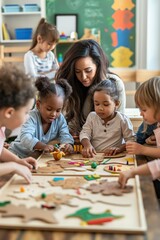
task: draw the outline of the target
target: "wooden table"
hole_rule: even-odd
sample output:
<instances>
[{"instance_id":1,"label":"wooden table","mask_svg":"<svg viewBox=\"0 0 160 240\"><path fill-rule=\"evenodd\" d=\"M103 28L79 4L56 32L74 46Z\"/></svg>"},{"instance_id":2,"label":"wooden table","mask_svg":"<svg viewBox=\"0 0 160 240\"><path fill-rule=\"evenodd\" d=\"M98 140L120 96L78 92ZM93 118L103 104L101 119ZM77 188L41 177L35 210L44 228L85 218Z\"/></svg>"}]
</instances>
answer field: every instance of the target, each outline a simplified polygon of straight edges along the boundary
<instances>
[{"instance_id":1,"label":"wooden table","mask_svg":"<svg viewBox=\"0 0 160 240\"><path fill-rule=\"evenodd\" d=\"M160 227L159 223L160 215L159 206L151 179L147 177L141 177L140 180L141 186L144 205L147 223L148 229L146 234L136 235L128 234L130 235L124 234L113 234L91 233L87 233L65 232L59 232L45 231L15 230L11 230L0 229L0 240L82 240L80 239L89 240L144 240L155 240L159 239L160 233ZM0 187L11 177L10 176L0 177ZM146 162L145 157L137 156L138 165L139 164Z\"/></svg>"}]
</instances>

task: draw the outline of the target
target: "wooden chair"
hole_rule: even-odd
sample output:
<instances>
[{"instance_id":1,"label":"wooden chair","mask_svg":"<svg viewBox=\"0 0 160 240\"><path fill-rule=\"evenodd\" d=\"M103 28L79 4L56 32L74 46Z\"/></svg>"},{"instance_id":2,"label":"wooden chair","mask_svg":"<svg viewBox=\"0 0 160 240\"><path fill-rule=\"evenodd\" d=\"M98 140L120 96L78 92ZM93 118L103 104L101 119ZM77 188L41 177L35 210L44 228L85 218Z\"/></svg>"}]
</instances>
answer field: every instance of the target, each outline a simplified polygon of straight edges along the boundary
<instances>
[{"instance_id":1,"label":"wooden chair","mask_svg":"<svg viewBox=\"0 0 160 240\"><path fill-rule=\"evenodd\" d=\"M136 81L137 83L141 83L148 80L149 79L156 76L160 76L160 70L152 70L142 69L138 69L136 72Z\"/></svg>"},{"instance_id":2,"label":"wooden chair","mask_svg":"<svg viewBox=\"0 0 160 240\"><path fill-rule=\"evenodd\" d=\"M160 76L160 70L155 70L141 69L129 70L131 69L123 70L116 70L116 69L112 71L117 74L123 81L125 83L135 82L136 84L136 88L143 82L144 82L151 78L156 76ZM134 95L136 90L127 90L126 93L126 95Z\"/></svg>"},{"instance_id":3,"label":"wooden chair","mask_svg":"<svg viewBox=\"0 0 160 240\"><path fill-rule=\"evenodd\" d=\"M9 62L16 63L14 62L22 63L24 60L24 55L29 49L29 47L27 46L13 46L9 47L2 45L0 45L0 64L2 64L4 62Z\"/></svg>"},{"instance_id":4,"label":"wooden chair","mask_svg":"<svg viewBox=\"0 0 160 240\"><path fill-rule=\"evenodd\" d=\"M132 70L128 69L124 70L125 69L121 70L122 69L118 70L116 69L112 71L119 76L123 81L125 84L130 83L130 82L135 83L136 81L136 70ZM136 90L126 90L126 95L134 95L135 91Z\"/></svg>"}]
</instances>

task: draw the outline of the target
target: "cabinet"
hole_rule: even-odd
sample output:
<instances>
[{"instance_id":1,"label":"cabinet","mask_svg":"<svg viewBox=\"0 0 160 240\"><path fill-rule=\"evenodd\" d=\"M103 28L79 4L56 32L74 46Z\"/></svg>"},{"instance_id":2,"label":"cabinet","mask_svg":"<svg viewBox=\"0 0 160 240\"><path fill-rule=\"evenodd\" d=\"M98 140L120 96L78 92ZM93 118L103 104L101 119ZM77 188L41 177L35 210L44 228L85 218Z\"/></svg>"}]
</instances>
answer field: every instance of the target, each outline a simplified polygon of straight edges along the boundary
<instances>
[{"instance_id":1,"label":"cabinet","mask_svg":"<svg viewBox=\"0 0 160 240\"><path fill-rule=\"evenodd\" d=\"M32 29L32 32L34 32L40 19L46 16L45 2L47 2L44 0L0 0L0 42L1 44L14 43L22 43L31 42L31 39L17 39L16 35L15 34L15 29L21 30L25 29L30 30L28 29ZM36 12L34 9L27 11L23 8L24 4L37 4L39 8L38 8ZM10 9L11 10L6 10L5 12L2 10L4 5L8 5L10 4L19 5L20 7L18 11L14 9L14 5L12 9L12 5ZM4 39L4 35L3 33L2 26L4 23L7 28L10 36L10 39Z\"/></svg>"}]
</instances>

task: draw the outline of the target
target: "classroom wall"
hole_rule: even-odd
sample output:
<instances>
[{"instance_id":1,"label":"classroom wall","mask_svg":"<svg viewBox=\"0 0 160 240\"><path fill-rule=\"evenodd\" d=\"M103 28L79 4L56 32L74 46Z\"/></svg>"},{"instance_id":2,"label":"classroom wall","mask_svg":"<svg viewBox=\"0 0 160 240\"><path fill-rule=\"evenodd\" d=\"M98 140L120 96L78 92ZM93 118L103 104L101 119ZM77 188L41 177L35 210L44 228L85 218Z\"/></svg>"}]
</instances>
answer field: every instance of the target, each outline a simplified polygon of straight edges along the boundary
<instances>
[{"instance_id":1,"label":"classroom wall","mask_svg":"<svg viewBox=\"0 0 160 240\"><path fill-rule=\"evenodd\" d=\"M50 0L46 0L46 11L48 21L52 23L56 23L54 19L55 14L60 14L64 13L71 14L78 14L78 37L81 38L84 32L84 28L95 28L101 30L101 45L109 59L112 67L134 67L135 63L135 8L136 0L125 1L113 0ZM69 47L65 45L66 46L61 46L63 53Z\"/></svg>"}]
</instances>

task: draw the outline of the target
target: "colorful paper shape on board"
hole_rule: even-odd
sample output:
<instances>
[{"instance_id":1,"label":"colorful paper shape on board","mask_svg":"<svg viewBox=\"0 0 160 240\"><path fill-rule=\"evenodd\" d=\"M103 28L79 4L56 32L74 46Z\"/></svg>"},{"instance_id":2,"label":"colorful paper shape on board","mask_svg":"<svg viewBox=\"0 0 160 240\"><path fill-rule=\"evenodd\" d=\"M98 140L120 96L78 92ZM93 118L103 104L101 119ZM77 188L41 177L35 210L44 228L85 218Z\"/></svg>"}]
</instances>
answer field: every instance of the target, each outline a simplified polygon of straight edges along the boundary
<instances>
[{"instance_id":1,"label":"colorful paper shape on board","mask_svg":"<svg viewBox=\"0 0 160 240\"><path fill-rule=\"evenodd\" d=\"M50 210L34 207L27 208L24 204L18 206L10 204L4 207L0 208L1 216L6 218L7 217L21 217L23 222L28 222L32 220L40 220L44 222L51 223L57 223L57 222L53 215L53 211L52 213Z\"/></svg>"},{"instance_id":2,"label":"colorful paper shape on board","mask_svg":"<svg viewBox=\"0 0 160 240\"><path fill-rule=\"evenodd\" d=\"M118 43L118 37L117 32L113 32L111 33L112 45L113 47L117 47Z\"/></svg>"},{"instance_id":3,"label":"colorful paper shape on board","mask_svg":"<svg viewBox=\"0 0 160 240\"><path fill-rule=\"evenodd\" d=\"M114 0L114 2L112 6L112 7L115 11L119 9L122 10L129 9L130 10L134 8L135 6L135 4L131 1L133 0Z\"/></svg>"},{"instance_id":4,"label":"colorful paper shape on board","mask_svg":"<svg viewBox=\"0 0 160 240\"><path fill-rule=\"evenodd\" d=\"M111 56L113 57L114 61L111 62L111 65L114 67L127 67L131 66L133 62L130 59L130 58L133 54L133 53L129 48L123 47L118 47L120 48L116 48L112 53Z\"/></svg>"},{"instance_id":5,"label":"colorful paper shape on board","mask_svg":"<svg viewBox=\"0 0 160 240\"><path fill-rule=\"evenodd\" d=\"M131 31L127 29L126 30L122 30L118 29L116 32L112 32L111 34L112 44L113 47L119 47L121 46L128 47L129 49L130 45L129 39L130 37Z\"/></svg>"},{"instance_id":6,"label":"colorful paper shape on board","mask_svg":"<svg viewBox=\"0 0 160 240\"><path fill-rule=\"evenodd\" d=\"M115 20L113 24L112 23L113 28L117 29L115 30L120 29L122 30L126 29L130 29L135 25L130 21L134 16L134 15L131 11L127 10L119 10L115 12L112 16L113 19Z\"/></svg>"},{"instance_id":7,"label":"colorful paper shape on board","mask_svg":"<svg viewBox=\"0 0 160 240\"><path fill-rule=\"evenodd\" d=\"M117 47L123 46L129 48L130 48L130 44L129 40L131 32L131 31L127 29L123 30L119 29L115 32L117 32L118 39L118 43Z\"/></svg>"},{"instance_id":8,"label":"colorful paper shape on board","mask_svg":"<svg viewBox=\"0 0 160 240\"><path fill-rule=\"evenodd\" d=\"M125 216L119 215L113 215L110 210L107 210L102 213L96 213L98 214L90 213L90 207L86 207L88 208L84 208L80 209L74 213L66 216L67 218L74 217L79 218L84 221L87 223L85 224L101 224L105 222L109 222L116 219L124 217Z\"/></svg>"},{"instance_id":9,"label":"colorful paper shape on board","mask_svg":"<svg viewBox=\"0 0 160 240\"><path fill-rule=\"evenodd\" d=\"M107 181L107 178L106 180L102 180L98 183L97 184L95 183L90 184L89 188L88 186L87 189L89 191L90 191L95 194L98 193L102 193L102 195L112 195L121 196L125 193L131 193L133 191L133 187L129 185L128 185L124 188L122 189L117 181L110 181L112 182Z\"/></svg>"}]
</instances>

